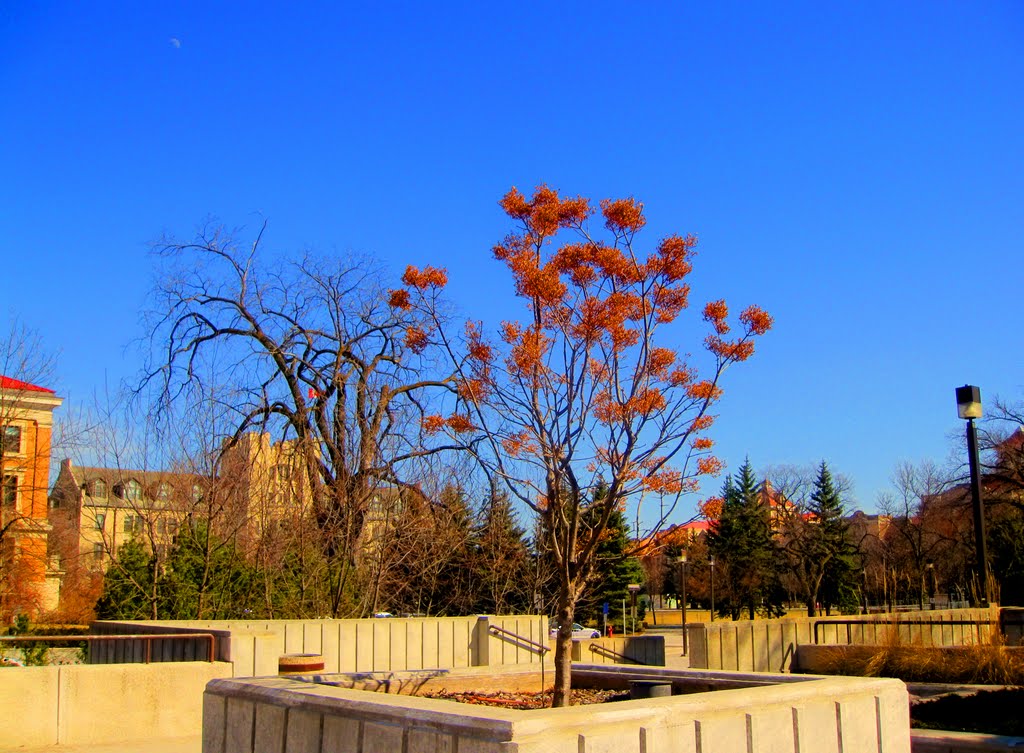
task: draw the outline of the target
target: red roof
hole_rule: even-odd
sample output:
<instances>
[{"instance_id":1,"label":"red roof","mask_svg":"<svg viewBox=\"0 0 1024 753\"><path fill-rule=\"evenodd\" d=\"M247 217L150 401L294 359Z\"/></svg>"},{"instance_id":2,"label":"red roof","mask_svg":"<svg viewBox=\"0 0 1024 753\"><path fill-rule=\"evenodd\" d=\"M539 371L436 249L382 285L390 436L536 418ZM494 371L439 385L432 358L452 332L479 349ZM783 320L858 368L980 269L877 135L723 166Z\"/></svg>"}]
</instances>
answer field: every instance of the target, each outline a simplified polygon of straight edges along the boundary
<instances>
[{"instance_id":1,"label":"red roof","mask_svg":"<svg viewBox=\"0 0 1024 753\"><path fill-rule=\"evenodd\" d=\"M53 390L32 384L2 375L0 375L0 388L12 390L31 391L51 394L55 394Z\"/></svg>"}]
</instances>

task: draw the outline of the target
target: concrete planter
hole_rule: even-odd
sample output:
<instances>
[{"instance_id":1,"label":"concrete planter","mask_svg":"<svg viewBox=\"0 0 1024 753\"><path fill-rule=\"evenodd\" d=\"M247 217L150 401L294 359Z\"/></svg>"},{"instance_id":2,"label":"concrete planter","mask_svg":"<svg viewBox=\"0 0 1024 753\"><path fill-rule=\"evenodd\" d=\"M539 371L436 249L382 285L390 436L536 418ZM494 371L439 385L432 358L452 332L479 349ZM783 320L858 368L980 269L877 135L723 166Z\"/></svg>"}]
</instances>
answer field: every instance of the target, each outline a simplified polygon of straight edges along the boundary
<instances>
[{"instance_id":1,"label":"concrete planter","mask_svg":"<svg viewBox=\"0 0 1024 753\"><path fill-rule=\"evenodd\" d=\"M203 753L349 753L383 751L414 753L561 753L670 753L843 752L910 753L910 740L907 690L899 680L707 672L594 665L574 668L574 678L599 685L628 687L629 679L661 680L688 694L591 706L521 711L458 704L447 701L401 695L394 691L434 683L447 687L481 680L481 673L471 670L421 672L407 678L393 672L387 685L377 676L323 677L338 684L326 685L286 678L222 679L209 683L204 699ZM373 693L352 688L374 684L391 692Z\"/></svg>"}]
</instances>

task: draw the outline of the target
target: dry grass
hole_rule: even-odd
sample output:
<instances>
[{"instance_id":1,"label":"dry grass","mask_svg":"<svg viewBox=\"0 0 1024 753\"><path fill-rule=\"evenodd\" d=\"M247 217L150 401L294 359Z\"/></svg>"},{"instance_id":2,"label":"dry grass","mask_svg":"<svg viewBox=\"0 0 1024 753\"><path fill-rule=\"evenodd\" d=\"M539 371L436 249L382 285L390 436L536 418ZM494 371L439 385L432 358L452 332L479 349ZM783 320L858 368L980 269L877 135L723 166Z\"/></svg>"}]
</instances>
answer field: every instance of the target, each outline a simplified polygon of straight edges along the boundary
<instances>
[{"instance_id":1,"label":"dry grass","mask_svg":"<svg viewBox=\"0 0 1024 753\"><path fill-rule=\"evenodd\" d=\"M1024 686L1024 649L1007 647L997 632L987 640L973 645L939 648L903 642L897 630L890 630L883 645L869 647L859 646L850 651L837 647L828 664L828 673L872 677L895 677L908 682L930 682Z\"/></svg>"}]
</instances>

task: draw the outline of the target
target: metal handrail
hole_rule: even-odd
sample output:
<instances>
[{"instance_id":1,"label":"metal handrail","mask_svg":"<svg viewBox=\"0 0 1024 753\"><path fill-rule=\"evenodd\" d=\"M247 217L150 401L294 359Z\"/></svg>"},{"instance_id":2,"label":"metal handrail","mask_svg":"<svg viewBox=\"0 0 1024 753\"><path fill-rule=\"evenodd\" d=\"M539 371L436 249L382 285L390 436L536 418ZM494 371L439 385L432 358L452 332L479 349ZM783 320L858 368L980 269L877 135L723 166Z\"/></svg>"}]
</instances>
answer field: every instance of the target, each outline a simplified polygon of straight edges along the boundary
<instances>
[{"instance_id":1,"label":"metal handrail","mask_svg":"<svg viewBox=\"0 0 1024 753\"><path fill-rule=\"evenodd\" d=\"M847 625L847 641L852 645L852 625L886 625L899 627L904 625L951 626L981 626L998 627L998 622L993 620L954 620L898 619L884 620L831 619L822 619L814 622L813 636L815 645L819 645L819 625Z\"/></svg>"},{"instance_id":2,"label":"metal handrail","mask_svg":"<svg viewBox=\"0 0 1024 753\"><path fill-rule=\"evenodd\" d=\"M489 625L488 628L490 634L497 636L506 636L534 649L540 655L541 675L541 691L544 692L546 685L545 654L551 650L550 646L535 641L500 627L493 625Z\"/></svg>"},{"instance_id":3,"label":"metal handrail","mask_svg":"<svg viewBox=\"0 0 1024 753\"><path fill-rule=\"evenodd\" d=\"M592 653L596 653L607 658L617 658L626 660L638 665L647 666L651 664L615 651L604 646L591 643L588 648Z\"/></svg>"},{"instance_id":4,"label":"metal handrail","mask_svg":"<svg viewBox=\"0 0 1024 753\"><path fill-rule=\"evenodd\" d=\"M208 641L207 662L215 662L215 654L216 636L211 633L165 633L163 634L128 634L106 635L52 636L0 636L0 641L14 643L71 642L125 641L140 640L145 641L144 663L151 663L152 653L152 643L156 640L165 640L201 638Z\"/></svg>"},{"instance_id":5,"label":"metal handrail","mask_svg":"<svg viewBox=\"0 0 1024 753\"><path fill-rule=\"evenodd\" d=\"M549 646L535 641L500 627L491 625L488 630L493 634L500 634L508 636L537 650L542 656L551 650Z\"/></svg>"}]
</instances>

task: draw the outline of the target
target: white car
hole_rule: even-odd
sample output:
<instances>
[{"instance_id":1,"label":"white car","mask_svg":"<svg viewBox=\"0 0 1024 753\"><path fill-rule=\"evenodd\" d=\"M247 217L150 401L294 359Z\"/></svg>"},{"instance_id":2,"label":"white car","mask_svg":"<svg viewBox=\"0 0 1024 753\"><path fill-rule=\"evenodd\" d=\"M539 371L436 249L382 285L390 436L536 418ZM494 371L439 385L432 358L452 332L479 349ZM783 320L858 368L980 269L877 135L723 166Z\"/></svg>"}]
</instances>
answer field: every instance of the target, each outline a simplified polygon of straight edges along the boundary
<instances>
[{"instance_id":1,"label":"white car","mask_svg":"<svg viewBox=\"0 0 1024 753\"><path fill-rule=\"evenodd\" d=\"M572 628L572 640L583 640L600 638L600 632L595 629L585 627L577 623L573 623ZM550 638L556 638L558 634L558 625L553 625L550 630Z\"/></svg>"}]
</instances>

